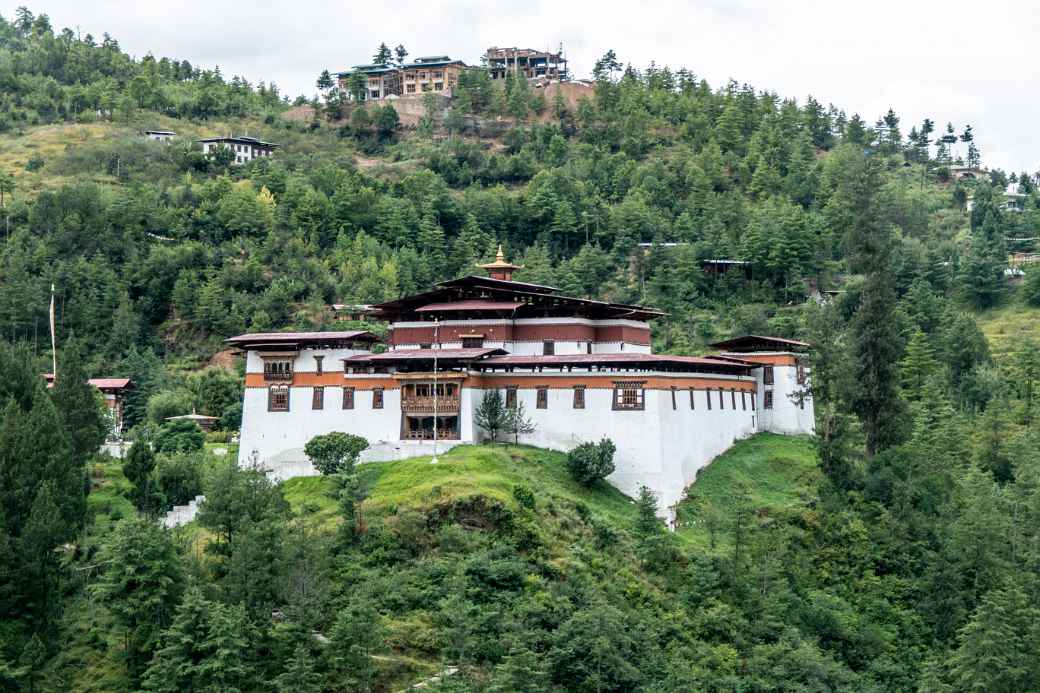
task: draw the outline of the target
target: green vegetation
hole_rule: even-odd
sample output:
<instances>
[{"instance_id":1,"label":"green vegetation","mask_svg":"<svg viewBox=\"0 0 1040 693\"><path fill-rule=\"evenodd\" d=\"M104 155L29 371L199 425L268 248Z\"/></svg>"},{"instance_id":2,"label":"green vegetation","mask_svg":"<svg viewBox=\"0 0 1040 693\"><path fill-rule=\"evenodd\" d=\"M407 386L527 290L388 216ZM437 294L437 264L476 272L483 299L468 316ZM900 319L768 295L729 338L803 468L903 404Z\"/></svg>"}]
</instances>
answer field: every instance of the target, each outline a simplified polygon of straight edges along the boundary
<instances>
[{"instance_id":1,"label":"green vegetation","mask_svg":"<svg viewBox=\"0 0 1040 693\"><path fill-rule=\"evenodd\" d=\"M167 58L132 59L111 36L80 38L23 8L0 24L0 406L0 688L48 690L400 690L451 665L460 669L436 687L456 691L863 691L1028 690L1037 687L1039 519L1037 279L1009 290L1005 255L1040 233L1040 200L1032 176L991 170L980 181L951 182L950 165L982 162L970 127L906 126L891 109L876 121L734 82L713 86L686 70L626 67L612 50L596 63L594 86L574 102L511 78L500 88L479 67L463 74L443 120L433 100L417 123L404 122L392 105L357 107L322 75L323 104L287 103L274 88ZM653 325L654 349L689 354L734 333L771 333L809 341L816 434L811 440L760 436L744 441L707 468L679 510L679 531L666 533L651 492L629 500L601 480L582 487L568 472L565 454L513 446L462 446L441 457L374 464L276 485L259 472L209 454L239 426L242 366L221 340L247 330L386 327L334 320L327 304L390 300L466 272L500 243L523 268L516 279L553 285L572 295L651 305L670 314ZM132 377L123 420L137 451L125 463L92 454L106 426L87 375ZM274 157L239 165L201 152L191 140L231 130L283 144ZM201 491L208 497L195 525L163 532L145 519ZM33 338L46 323L52 283L58 312L58 386L42 387L51 354ZM194 410L220 419L208 437L165 419ZM504 435L523 423L491 400L483 414ZM1022 212L1003 210L999 191L1013 181L1024 195ZM746 260L752 273L705 271L705 259ZM181 134L173 143L146 142L138 131L157 126ZM814 288L833 291L823 306L810 298ZM379 60L407 55L384 44Z\"/></svg>"}]
</instances>

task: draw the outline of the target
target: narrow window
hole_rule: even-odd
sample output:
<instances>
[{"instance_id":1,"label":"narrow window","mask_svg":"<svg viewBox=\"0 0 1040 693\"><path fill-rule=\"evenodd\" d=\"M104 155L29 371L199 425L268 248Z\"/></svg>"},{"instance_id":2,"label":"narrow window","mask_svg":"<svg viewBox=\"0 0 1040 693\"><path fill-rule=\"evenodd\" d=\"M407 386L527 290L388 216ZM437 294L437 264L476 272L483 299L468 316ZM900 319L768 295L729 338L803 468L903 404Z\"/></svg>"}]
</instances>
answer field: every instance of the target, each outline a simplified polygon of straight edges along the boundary
<instances>
[{"instance_id":1,"label":"narrow window","mask_svg":"<svg viewBox=\"0 0 1040 693\"><path fill-rule=\"evenodd\" d=\"M672 409L675 410L677 409L677 389L675 386L671 386L671 397Z\"/></svg>"},{"instance_id":2,"label":"narrow window","mask_svg":"<svg viewBox=\"0 0 1040 693\"><path fill-rule=\"evenodd\" d=\"M805 370L804 365L801 360L796 361L797 383L801 385L805 384Z\"/></svg>"},{"instance_id":3,"label":"narrow window","mask_svg":"<svg viewBox=\"0 0 1040 693\"><path fill-rule=\"evenodd\" d=\"M691 387L689 390L690 407L691 411L695 409L695 389Z\"/></svg>"},{"instance_id":4,"label":"narrow window","mask_svg":"<svg viewBox=\"0 0 1040 693\"><path fill-rule=\"evenodd\" d=\"M268 393L268 410L272 412L285 412L289 411L289 387L284 386L270 386Z\"/></svg>"},{"instance_id":5,"label":"narrow window","mask_svg":"<svg viewBox=\"0 0 1040 693\"><path fill-rule=\"evenodd\" d=\"M752 411L756 411L756 406L757 406L756 402L757 398L757 390L756 392L752 394L750 398L751 402L751 407Z\"/></svg>"},{"instance_id":6,"label":"narrow window","mask_svg":"<svg viewBox=\"0 0 1040 693\"><path fill-rule=\"evenodd\" d=\"M774 384L774 369L772 365L768 365L763 367L763 384L770 385Z\"/></svg>"},{"instance_id":7,"label":"narrow window","mask_svg":"<svg viewBox=\"0 0 1040 693\"><path fill-rule=\"evenodd\" d=\"M711 393L710 389L705 389L707 408L709 411L712 410L712 406Z\"/></svg>"},{"instance_id":8,"label":"narrow window","mask_svg":"<svg viewBox=\"0 0 1040 693\"><path fill-rule=\"evenodd\" d=\"M741 393L741 402L742 410L745 411L747 410L746 396L746 392L742 390Z\"/></svg>"},{"instance_id":9,"label":"narrow window","mask_svg":"<svg viewBox=\"0 0 1040 693\"><path fill-rule=\"evenodd\" d=\"M344 387L343 389L342 408L345 410L354 409L354 397L355 391L353 387Z\"/></svg>"},{"instance_id":10,"label":"narrow window","mask_svg":"<svg viewBox=\"0 0 1040 693\"><path fill-rule=\"evenodd\" d=\"M736 410L735 390L732 389L730 390L731 394L731 409Z\"/></svg>"},{"instance_id":11,"label":"narrow window","mask_svg":"<svg viewBox=\"0 0 1040 693\"><path fill-rule=\"evenodd\" d=\"M718 388L719 402L719 406L720 410L724 410L724 392L722 388Z\"/></svg>"},{"instance_id":12,"label":"narrow window","mask_svg":"<svg viewBox=\"0 0 1040 693\"><path fill-rule=\"evenodd\" d=\"M585 385L574 386L573 393L573 409L585 409Z\"/></svg>"},{"instance_id":13,"label":"narrow window","mask_svg":"<svg viewBox=\"0 0 1040 693\"><path fill-rule=\"evenodd\" d=\"M547 409L547 388L537 388L536 404L536 408L541 409Z\"/></svg>"},{"instance_id":14,"label":"narrow window","mask_svg":"<svg viewBox=\"0 0 1040 693\"><path fill-rule=\"evenodd\" d=\"M382 409L384 402L384 388L373 388L373 400L372 405L373 409Z\"/></svg>"},{"instance_id":15,"label":"narrow window","mask_svg":"<svg viewBox=\"0 0 1040 693\"><path fill-rule=\"evenodd\" d=\"M553 341L543 341L543 355L555 355L555 345Z\"/></svg>"},{"instance_id":16,"label":"narrow window","mask_svg":"<svg viewBox=\"0 0 1040 693\"><path fill-rule=\"evenodd\" d=\"M324 406L324 387L314 387L312 391L312 410L322 410Z\"/></svg>"},{"instance_id":17,"label":"narrow window","mask_svg":"<svg viewBox=\"0 0 1040 693\"><path fill-rule=\"evenodd\" d=\"M804 394L800 396L799 397L799 406L801 410L804 410L805 397Z\"/></svg>"},{"instance_id":18,"label":"narrow window","mask_svg":"<svg viewBox=\"0 0 1040 693\"><path fill-rule=\"evenodd\" d=\"M770 390L764 393L764 409L773 409L773 392Z\"/></svg>"},{"instance_id":19,"label":"narrow window","mask_svg":"<svg viewBox=\"0 0 1040 693\"><path fill-rule=\"evenodd\" d=\"M586 345L586 353L588 354L592 354L593 352L593 346L592 342L587 342Z\"/></svg>"},{"instance_id":20,"label":"narrow window","mask_svg":"<svg viewBox=\"0 0 1040 693\"><path fill-rule=\"evenodd\" d=\"M517 387L508 387L506 391L506 407L512 409L516 408L517 398Z\"/></svg>"},{"instance_id":21,"label":"narrow window","mask_svg":"<svg viewBox=\"0 0 1040 693\"><path fill-rule=\"evenodd\" d=\"M316 374L319 375L323 374L323 362L324 356L320 355L317 355L314 357L316 365Z\"/></svg>"}]
</instances>

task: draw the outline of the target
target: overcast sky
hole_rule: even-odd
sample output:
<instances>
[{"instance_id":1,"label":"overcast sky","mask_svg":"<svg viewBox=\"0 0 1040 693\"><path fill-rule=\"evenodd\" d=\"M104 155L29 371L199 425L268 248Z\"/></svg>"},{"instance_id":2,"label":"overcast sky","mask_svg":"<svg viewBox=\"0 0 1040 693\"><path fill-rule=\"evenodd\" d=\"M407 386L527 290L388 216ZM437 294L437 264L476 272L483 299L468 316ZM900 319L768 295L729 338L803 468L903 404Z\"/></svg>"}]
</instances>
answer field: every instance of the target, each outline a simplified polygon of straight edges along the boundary
<instances>
[{"instance_id":1,"label":"overcast sky","mask_svg":"<svg viewBox=\"0 0 1040 693\"><path fill-rule=\"evenodd\" d=\"M334 71L369 60L379 43L404 44L412 55L448 54L474 64L488 46L557 47L562 43L576 75L587 77L596 58L612 47L623 62L685 67L717 87L731 78L803 100L807 94L862 116L871 124L891 106L901 118L904 133L927 116L943 127L951 120L959 132L966 122L973 125L985 165L1019 171L1040 169L1040 146L1035 131L1040 120L1040 76L1034 44L1040 36L1040 6L1006 0L876 0L869 2L794 0L721 0L614 2L427 0L348 2L227 1L129 2L117 0L51 0L29 5L35 13L47 12L57 30L66 26L99 36L108 30L130 54L177 57L208 68L219 64L224 74L275 82L288 95L313 94L316 77L324 67ZM11 19L19 2L0 0L0 14Z\"/></svg>"}]
</instances>

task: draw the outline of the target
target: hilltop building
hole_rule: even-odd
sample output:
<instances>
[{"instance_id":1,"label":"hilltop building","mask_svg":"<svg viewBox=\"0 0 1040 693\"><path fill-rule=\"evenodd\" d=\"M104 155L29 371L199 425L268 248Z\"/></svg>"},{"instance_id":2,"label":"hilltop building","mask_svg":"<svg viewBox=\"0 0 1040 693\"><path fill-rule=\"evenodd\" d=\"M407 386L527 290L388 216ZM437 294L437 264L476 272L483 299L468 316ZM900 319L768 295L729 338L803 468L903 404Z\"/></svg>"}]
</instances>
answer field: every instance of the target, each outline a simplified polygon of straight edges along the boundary
<instances>
[{"instance_id":1,"label":"hilltop building","mask_svg":"<svg viewBox=\"0 0 1040 693\"><path fill-rule=\"evenodd\" d=\"M492 80L504 79L508 73L530 79L546 79L552 81L560 81L568 79L567 60L562 55L562 51L556 53L526 48L508 48L490 47L483 57Z\"/></svg>"},{"instance_id":2,"label":"hilltop building","mask_svg":"<svg viewBox=\"0 0 1040 693\"><path fill-rule=\"evenodd\" d=\"M177 136L177 133L172 131L154 130L145 130L144 132L145 138L150 140L164 142L170 141Z\"/></svg>"},{"instance_id":3,"label":"hilltop building","mask_svg":"<svg viewBox=\"0 0 1040 693\"><path fill-rule=\"evenodd\" d=\"M227 136L207 138L199 140L203 153L208 155L220 148L228 148L234 155L234 163L241 164L258 158L269 157L279 145L263 141L253 137L245 136Z\"/></svg>"},{"instance_id":4,"label":"hilltop building","mask_svg":"<svg viewBox=\"0 0 1040 693\"><path fill-rule=\"evenodd\" d=\"M337 73L339 87L351 97L349 81L352 75L359 71L366 76L366 89L363 100L378 100L394 97L419 95L429 93L447 96L451 96L458 83L459 74L467 67L463 61L450 58L446 55L420 57L412 62L400 66L392 64L383 65L379 64L358 65L347 71Z\"/></svg>"},{"instance_id":5,"label":"hilltop building","mask_svg":"<svg viewBox=\"0 0 1040 693\"><path fill-rule=\"evenodd\" d=\"M813 406L806 388L805 343L755 336L717 343L720 354L702 357L652 354L649 322L664 315L652 308L562 296L556 288L511 280L516 267L500 255L484 267L489 277L469 276L437 284L432 290L375 306L375 317L391 323L386 352L373 352L378 337L363 331L245 334L226 340L247 356L239 462L246 464L254 455L278 478L315 474L302 449L311 437L337 430L357 434L371 442L364 460L395 459L434 452L459 444L482 440L473 415L486 391L500 390L508 407L522 403L536 430L520 437L521 442L561 450L609 436L617 446L616 469L609 480L632 496L643 484L655 491L664 510L676 504L698 471L737 440L759 431L806 433L813 431Z\"/></svg>"},{"instance_id":6,"label":"hilltop building","mask_svg":"<svg viewBox=\"0 0 1040 693\"><path fill-rule=\"evenodd\" d=\"M123 424L123 410L126 396L134 386L130 378L94 378L87 381L89 385L96 387L102 394L104 402L112 417L112 436L116 437L122 432ZM47 389L53 388L55 383L54 373L43 373Z\"/></svg>"}]
</instances>

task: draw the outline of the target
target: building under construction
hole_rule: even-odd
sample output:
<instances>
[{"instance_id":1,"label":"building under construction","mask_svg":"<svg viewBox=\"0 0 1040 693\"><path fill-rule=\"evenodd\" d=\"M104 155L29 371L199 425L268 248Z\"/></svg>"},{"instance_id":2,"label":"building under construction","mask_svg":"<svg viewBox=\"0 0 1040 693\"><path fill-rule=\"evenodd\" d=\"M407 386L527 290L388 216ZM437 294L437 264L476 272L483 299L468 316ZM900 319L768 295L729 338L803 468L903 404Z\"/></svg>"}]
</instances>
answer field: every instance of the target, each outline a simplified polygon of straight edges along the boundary
<instances>
[{"instance_id":1,"label":"building under construction","mask_svg":"<svg viewBox=\"0 0 1040 693\"><path fill-rule=\"evenodd\" d=\"M493 80L504 79L507 73L524 76L529 79L546 79L554 81L562 81L568 79L567 61L563 54L562 49L557 53L526 48L506 48L490 47L485 54L486 66Z\"/></svg>"}]
</instances>

